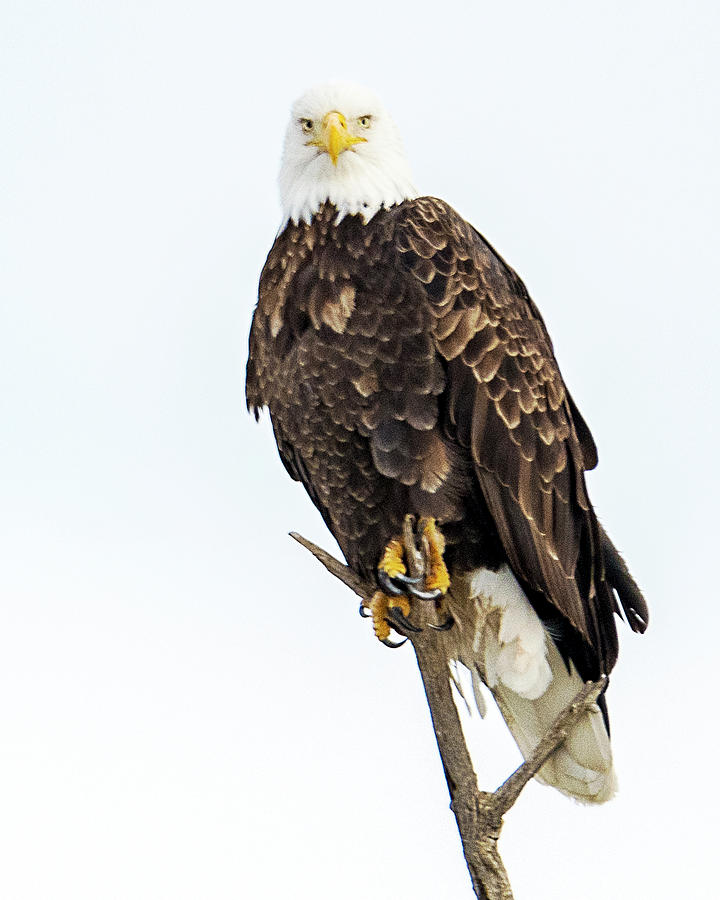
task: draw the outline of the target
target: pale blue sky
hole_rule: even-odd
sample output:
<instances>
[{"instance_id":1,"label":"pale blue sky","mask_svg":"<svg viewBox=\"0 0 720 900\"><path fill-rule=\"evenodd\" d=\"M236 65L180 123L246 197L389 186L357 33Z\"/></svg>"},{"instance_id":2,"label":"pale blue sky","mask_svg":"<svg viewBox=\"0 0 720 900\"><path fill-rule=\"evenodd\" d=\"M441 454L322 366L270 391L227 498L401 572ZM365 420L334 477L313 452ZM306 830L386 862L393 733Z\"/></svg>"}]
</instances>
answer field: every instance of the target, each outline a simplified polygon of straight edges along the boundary
<instances>
[{"instance_id":1,"label":"pale blue sky","mask_svg":"<svg viewBox=\"0 0 720 900\"><path fill-rule=\"evenodd\" d=\"M366 83L382 95L401 127L419 187L456 205L522 275L547 321L566 380L595 435L602 460L589 485L597 510L647 594L653 623L642 640L621 626L621 658L608 694L621 794L603 809L586 809L533 784L508 817L501 847L519 900L715 897L714 837L703 823L720 798L699 772L716 749L718 478L718 123L718 6L710 2L510 3L465 2L260 5L250 13L230 2L5 2L0 13L0 751L0 895L6 900L176 900L291 897L456 900L472 897L412 654L384 650L357 614L357 603L285 535L296 529L332 549L332 541L301 488L290 482L278 460L267 422L258 428L244 412L244 364L258 275L279 223L276 177L288 105L306 86L335 76ZM496 714L471 726L483 787L493 787L519 759Z\"/></svg>"}]
</instances>

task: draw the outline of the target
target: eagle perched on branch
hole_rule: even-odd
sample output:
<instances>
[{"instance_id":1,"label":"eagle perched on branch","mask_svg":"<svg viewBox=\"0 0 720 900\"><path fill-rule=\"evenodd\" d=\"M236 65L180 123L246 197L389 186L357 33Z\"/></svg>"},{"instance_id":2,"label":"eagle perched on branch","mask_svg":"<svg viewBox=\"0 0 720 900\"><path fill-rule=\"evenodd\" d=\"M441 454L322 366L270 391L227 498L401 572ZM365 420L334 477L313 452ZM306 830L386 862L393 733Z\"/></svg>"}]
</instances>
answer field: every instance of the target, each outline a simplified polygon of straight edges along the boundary
<instances>
[{"instance_id":1,"label":"eagle perched on branch","mask_svg":"<svg viewBox=\"0 0 720 900\"><path fill-rule=\"evenodd\" d=\"M392 645L391 628L403 635L417 628L418 615L441 630L448 656L471 670L480 705L479 680L490 689L522 752L527 756L584 680L596 680L613 669L619 650L614 616L621 608L632 630L645 631L648 608L625 564L595 516L587 494L584 472L598 463L594 441L562 379L542 317L518 276L471 225L440 199L417 196L395 124L376 97L363 88L329 84L309 91L294 104L286 135L280 177L284 222L264 265L251 332L246 389L248 407L256 413L268 406L280 455L289 474L303 483L353 569L378 587L366 610L379 639ZM615 785L604 696L539 772L539 779L580 800L600 803L612 795ZM401 535L407 513L419 518L429 562L423 584L408 576Z\"/></svg>"}]
</instances>

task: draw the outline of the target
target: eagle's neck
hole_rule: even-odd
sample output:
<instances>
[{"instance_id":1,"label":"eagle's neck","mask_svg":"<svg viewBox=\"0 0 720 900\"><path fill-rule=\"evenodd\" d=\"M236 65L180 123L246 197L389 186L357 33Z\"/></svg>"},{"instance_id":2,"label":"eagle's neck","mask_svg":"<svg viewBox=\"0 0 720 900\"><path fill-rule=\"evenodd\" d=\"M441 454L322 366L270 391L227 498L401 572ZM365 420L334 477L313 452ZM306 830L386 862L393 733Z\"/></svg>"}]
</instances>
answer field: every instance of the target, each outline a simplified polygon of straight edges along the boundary
<instances>
[{"instance_id":1,"label":"eagle's neck","mask_svg":"<svg viewBox=\"0 0 720 900\"><path fill-rule=\"evenodd\" d=\"M407 162L402 152L384 154L382 161L374 159L372 155L349 151L341 154L335 167L326 153L317 154L309 163L305 160L296 166L286 159L280 174L280 189L283 214L281 230L290 222L297 224L304 222L309 223L324 205L331 204L337 209L336 225L349 215L360 215L366 224L380 209L389 208L418 195L413 183Z\"/></svg>"}]
</instances>

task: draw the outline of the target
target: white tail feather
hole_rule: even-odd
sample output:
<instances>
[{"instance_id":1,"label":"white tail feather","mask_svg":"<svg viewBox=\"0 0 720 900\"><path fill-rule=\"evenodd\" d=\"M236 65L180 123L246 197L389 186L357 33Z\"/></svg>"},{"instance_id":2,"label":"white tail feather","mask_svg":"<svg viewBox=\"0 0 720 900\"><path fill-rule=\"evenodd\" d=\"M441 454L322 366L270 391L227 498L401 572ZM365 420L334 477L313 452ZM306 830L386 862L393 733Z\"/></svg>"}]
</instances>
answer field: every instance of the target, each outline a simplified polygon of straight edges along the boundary
<instances>
[{"instance_id":1,"label":"white tail feather","mask_svg":"<svg viewBox=\"0 0 720 900\"><path fill-rule=\"evenodd\" d=\"M530 604L515 577L506 565L496 573L480 568L468 578L454 580L452 592L460 599L460 592L471 599L476 621L469 624L474 632L470 641L469 629L461 629L464 639L457 656L472 672L476 670L492 693L505 720L521 751L526 758L549 729L558 714L567 706L582 687L582 680L572 664L569 671L557 648ZM541 781L580 801L598 803L609 800L617 789L609 738L600 708L595 704L573 729L564 744L546 763L536 777ZM462 605L467 610L467 600Z\"/></svg>"}]
</instances>

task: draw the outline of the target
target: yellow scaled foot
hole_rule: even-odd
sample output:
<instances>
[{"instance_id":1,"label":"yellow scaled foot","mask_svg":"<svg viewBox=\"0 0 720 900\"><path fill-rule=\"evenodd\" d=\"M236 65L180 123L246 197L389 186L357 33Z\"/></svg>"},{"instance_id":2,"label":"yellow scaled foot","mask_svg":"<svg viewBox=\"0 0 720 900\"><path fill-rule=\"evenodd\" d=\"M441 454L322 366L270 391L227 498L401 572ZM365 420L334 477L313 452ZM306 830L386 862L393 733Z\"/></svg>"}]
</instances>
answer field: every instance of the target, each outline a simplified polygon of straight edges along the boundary
<instances>
[{"instance_id":1,"label":"yellow scaled foot","mask_svg":"<svg viewBox=\"0 0 720 900\"><path fill-rule=\"evenodd\" d=\"M402 540L399 538L393 538L387 544L378 568L392 578L398 575L405 575L407 570L404 561L404 549Z\"/></svg>"},{"instance_id":2,"label":"yellow scaled foot","mask_svg":"<svg viewBox=\"0 0 720 900\"><path fill-rule=\"evenodd\" d=\"M370 613L372 618L374 631L377 638L382 642L388 641L391 631L388 617L392 608L399 608L405 617L409 616L411 606L408 598L404 596L390 597L378 589L373 596L369 604Z\"/></svg>"},{"instance_id":3,"label":"yellow scaled foot","mask_svg":"<svg viewBox=\"0 0 720 900\"><path fill-rule=\"evenodd\" d=\"M450 576L443 557L445 546L445 540L436 523L434 518L420 520L420 531L423 536L423 546L426 569L425 580L425 587L426 591L439 590L444 594L448 591L450 584Z\"/></svg>"},{"instance_id":4,"label":"yellow scaled foot","mask_svg":"<svg viewBox=\"0 0 720 900\"><path fill-rule=\"evenodd\" d=\"M417 534L421 539L424 577L408 577L405 559L405 544L403 539L397 537L390 540L386 546L378 567L378 582L380 587L369 601L363 604L372 618L375 633L379 640L389 646L399 646L389 641L392 627L404 635L423 630L409 620L413 601L434 602L437 612L450 584L450 576L443 558L446 543L434 518L424 518L420 520ZM447 630L453 626L453 617L448 615L441 625L428 623L429 627L438 630Z\"/></svg>"}]
</instances>

